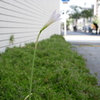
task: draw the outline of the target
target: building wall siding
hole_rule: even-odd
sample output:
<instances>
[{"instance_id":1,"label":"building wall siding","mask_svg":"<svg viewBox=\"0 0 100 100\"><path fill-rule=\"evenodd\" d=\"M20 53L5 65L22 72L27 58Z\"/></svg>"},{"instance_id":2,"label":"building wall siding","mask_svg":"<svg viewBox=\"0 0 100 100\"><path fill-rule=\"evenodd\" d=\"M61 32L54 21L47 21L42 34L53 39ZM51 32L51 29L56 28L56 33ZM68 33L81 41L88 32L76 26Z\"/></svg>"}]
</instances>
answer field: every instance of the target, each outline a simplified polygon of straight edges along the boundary
<instances>
[{"instance_id":1,"label":"building wall siding","mask_svg":"<svg viewBox=\"0 0 100 100\"><path fill-rule=\"evenodd\" d=\"M55 9L58 13L59 11L59 0L0 0L0 52L5 51L6 47L10 47L17 46L21 45L22 46L26 43L35 42L37 35L42 26L47 22L50 17L50 16ZM53 24L43 31L40 37L40 40L47 38L54 34L60 34L60 26L59 21L54 23ZM14 38L14 41L12 45L10 42L10 38L13 34Z\"/></svg>"}]
</instances>

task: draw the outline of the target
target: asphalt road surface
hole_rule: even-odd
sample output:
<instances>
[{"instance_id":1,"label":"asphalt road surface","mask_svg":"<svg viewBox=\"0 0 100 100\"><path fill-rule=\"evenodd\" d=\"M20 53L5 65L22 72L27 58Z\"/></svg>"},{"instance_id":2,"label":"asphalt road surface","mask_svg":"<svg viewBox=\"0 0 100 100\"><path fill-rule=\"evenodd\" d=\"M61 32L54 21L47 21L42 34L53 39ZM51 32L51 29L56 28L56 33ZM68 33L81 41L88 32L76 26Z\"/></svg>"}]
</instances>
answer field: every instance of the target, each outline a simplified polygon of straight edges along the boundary
<instances>
[{"instance_id":1,"label":"asphalt road surface","mask_svg":"<svg viewBox=\"0 0 100 100\"><path fill-rule=\"evenodd\" d=\"M66 34L67 35L84 35L95 36L100 36L99 32L97 35L94 33L96 32L90 33L88 33L80 31L75 32L71 31L67 31Z\"/></svg>"}]
</instances>

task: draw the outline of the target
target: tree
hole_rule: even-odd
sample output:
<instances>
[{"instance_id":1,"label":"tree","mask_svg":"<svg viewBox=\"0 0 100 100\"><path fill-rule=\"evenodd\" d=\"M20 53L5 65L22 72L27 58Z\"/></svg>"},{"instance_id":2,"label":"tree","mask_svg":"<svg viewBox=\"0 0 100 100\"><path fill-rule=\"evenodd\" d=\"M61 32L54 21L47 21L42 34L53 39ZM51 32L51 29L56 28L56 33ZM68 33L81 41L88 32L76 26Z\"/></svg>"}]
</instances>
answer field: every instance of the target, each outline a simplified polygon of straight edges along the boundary
<instances>
[{"instance_id":1,"label":"tree","mask_svg":"<svg viewBox=\"0 0 100 100\"><path fill-rule=\"evenodd\" d=\"M70 18L77 20L76 21L76 25L77 23L77 21L80 17L80 13L82 8L78 6L74 5L71 5L70 7L72 11L69 13Z\"/></svg>"},{"instance_id":2,"label":"tree","mask_svg":"<svg viewBox=\"0 0 100 100\"><path fill-rule=\"evenodd\" d=\"M93 17L93 9L84 9L84 7L81 13L81 17L84 18L84 27L85 25L85 17L88 21L88 17L89 18Z\"/></svg>"},{"instance_id":3,"label":"tree","mask_svg":"<svg viewBox=\"0 0 100 100\"><path fill-rule=\"evenodd\" d=\"M88 19L88 18L92 18L93 16L93 9L92 8L88 8L86 9L79 6L73 5L70 6L71 9L69 14L70 18L74 19L74 21L75 19L74 24L76 24L77 27L77 20L81 18L84 18L84 24L83 24L85 27L85 19L89 20Z\"/></svg>"},{"instance_id":4,"label":"tree","mask_svg":"<svg viewBox=\"0 0 100 100\"><path fill-rule=\"evenodd\" d=\"M85 18L89 19L87 18L93 17L93 9L84 9L81 13L81 17Z\"/></svg>"}]
</instances>

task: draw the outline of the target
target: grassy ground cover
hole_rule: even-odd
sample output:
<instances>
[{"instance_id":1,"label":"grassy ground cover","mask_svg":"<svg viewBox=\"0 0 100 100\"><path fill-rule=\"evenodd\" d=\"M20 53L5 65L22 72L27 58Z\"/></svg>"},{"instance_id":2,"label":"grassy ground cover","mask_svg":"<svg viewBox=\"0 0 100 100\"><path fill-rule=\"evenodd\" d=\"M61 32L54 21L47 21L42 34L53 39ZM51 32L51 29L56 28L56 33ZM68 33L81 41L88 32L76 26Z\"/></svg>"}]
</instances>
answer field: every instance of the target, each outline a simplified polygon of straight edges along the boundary
<instances>
[{"instance_id":1,"label":"grassy ground cover","mask_svg":"<svg viewBox=\"0 0 100 100\"><path fill-rule=\"evenodd\" d=\"M89 70L85 67L85 63L84 59L75 52L71 50L71 45L67 42L66 42L62 36L58 35L54 35L49 38L50 39L43 40L39 42L37 51L36 55L34 71L33 80L32 96L32 100L100 100L100 87L96 86L97 82L96 78L90 74L89 75ZM25 47L21 47L7 48L6 52L1 54L0 55L0 100L24 100L24 99L29 93L29 83L31 70L32 62L32 58L34 47L34 43L29 43L31 44L26 44L26 46Z\"/></svg>"}]
</instances>

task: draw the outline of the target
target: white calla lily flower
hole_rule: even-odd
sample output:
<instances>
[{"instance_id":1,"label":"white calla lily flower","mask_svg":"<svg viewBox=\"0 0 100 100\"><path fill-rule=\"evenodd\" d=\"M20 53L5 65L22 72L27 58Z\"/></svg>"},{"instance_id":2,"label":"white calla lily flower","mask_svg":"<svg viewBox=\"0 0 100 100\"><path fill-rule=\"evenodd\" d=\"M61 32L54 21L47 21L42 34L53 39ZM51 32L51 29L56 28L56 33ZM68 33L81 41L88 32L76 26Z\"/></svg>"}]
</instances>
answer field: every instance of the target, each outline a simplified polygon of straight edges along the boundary
<instances>
[{"instance_id":1,"label":"white calla lily flower","mask_svg":"<svg viewBox=\"0 0 100 100\"><path fill-rule=\"evenodd\" d=\"M53 23L61 19L60 16L59 12L57 15L56 12L57 11L54 11L49 20L42 28L40 31L40 33L46 28Z\"/></svg>"},{"instance_id":2,"label":"white calla lily flower","mask_svg":"<svg viewBox=\"0 0 100 100\"><path fill-rule=\"evenodd\" d=\"M48 27L48 26L57 21L61 19L60 16L59 12L57 15L56 12L57 11L54 11L51 16L47 23L43 26L39 32L38 36L37 37L35 48L36 50L38 41L40 35L42 31Z\"/></svg>"}]
</instances>

